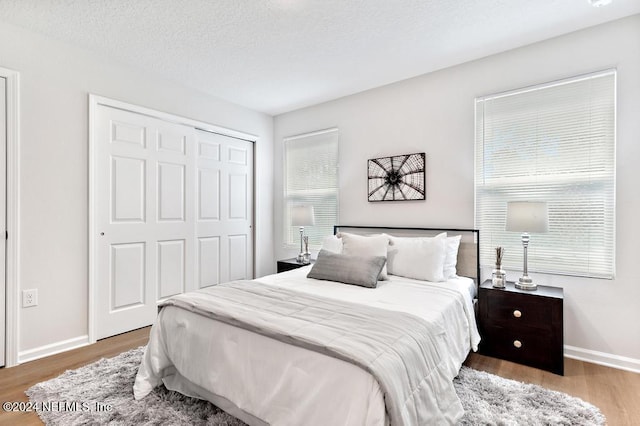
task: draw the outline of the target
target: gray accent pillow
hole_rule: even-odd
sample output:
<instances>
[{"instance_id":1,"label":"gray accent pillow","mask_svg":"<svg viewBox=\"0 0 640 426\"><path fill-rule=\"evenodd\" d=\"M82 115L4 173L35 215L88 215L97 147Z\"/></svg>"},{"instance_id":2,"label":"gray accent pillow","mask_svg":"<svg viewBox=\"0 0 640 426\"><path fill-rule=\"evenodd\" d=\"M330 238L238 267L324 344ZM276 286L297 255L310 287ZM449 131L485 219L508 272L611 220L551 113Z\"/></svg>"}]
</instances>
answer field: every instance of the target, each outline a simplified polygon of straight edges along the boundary
<instances>
[{"instance_id":1,"label":"gray accent pillow","mask_svg":"<svg viewBox=\"0 0 640 426\"><path fill-rule=\"evenodd\" d=\"M311 278L334 281L366 287L373 288L377 286L378 278L386 262L386 257L382 256L371 256L365 257L333 253L329 251L322 249L319 253L317 258L311 270L306 277Z\"/></svg>"}]
</instances>

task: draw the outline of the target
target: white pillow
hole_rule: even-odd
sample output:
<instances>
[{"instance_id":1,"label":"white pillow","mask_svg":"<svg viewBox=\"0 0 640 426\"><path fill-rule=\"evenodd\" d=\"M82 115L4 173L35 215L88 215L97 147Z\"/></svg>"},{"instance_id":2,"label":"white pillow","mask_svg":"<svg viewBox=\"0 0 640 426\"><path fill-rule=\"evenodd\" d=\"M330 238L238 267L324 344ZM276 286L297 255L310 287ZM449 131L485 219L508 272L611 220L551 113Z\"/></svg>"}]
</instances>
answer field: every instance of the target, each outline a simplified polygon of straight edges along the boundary
<instances>
[{"instance_id":1,"label":"white pillow","mask_svg":"<svg viewBox=\"0 0 640 426\"><path fill-rule=\"evenodd\" d=\"M391 244L388 251L388 257L387 261L389 274L401 276L409 278L434 282L438 282L446 280L443 274L446 251L446 233L441 233L434 237L396 237L390 236Z\"/></svg>"},{"instance_id":2,"label":"white pillow","mask_svg":"<svg viewBox=\"0 0 640 426\"><path fill-rule=\"evenodd\" d=\"M461 239L460 235L455 236L446 238L445 259L443 269L443 275L445 280L451 278L455 278L457 275L457 261L458 251Z\"/></svg>"},{"instance_id":3,"label":"white pillow","mask_svg":"<svg viewBox=\"0 0 640 426\"><path fill-rule=\"evenodd\" d=\"M322 249L334 253L341 254L343 246L342 240L335 235L331 235L324 238L322 245Z\"/></svg>"},{"instance_id":4,"label":"white pillow","mask_svg":"<svg viewBox=\"0 0 640 426\"><path fill-rule=\"evenodd\" d=\"M387 259L387 248L389 244L389 240L388 236L383 234L371 236L364 236L342 232L339 235L342 242L342 253L347 255L363 257L378 256L383 256ZM387 267L385 263L379 276L379 280L383 280L387 279Z\"/></svg>"}]
</instances>

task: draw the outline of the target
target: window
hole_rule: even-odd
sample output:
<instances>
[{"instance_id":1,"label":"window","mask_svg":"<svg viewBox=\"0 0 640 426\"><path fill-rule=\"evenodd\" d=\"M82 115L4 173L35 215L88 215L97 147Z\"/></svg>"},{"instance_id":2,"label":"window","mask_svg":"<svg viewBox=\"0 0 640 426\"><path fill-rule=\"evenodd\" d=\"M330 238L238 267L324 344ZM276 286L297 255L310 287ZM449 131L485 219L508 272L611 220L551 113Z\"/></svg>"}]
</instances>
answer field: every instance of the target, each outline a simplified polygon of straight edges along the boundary
<instances>
[{"instance_id":1,"label":"window","mask_svg":"<svg viewBox=\"0 0 640 426\"><path fill-rule=\"evenodd\" d=\"M549 232L542 234L532 234L528 252L529 271L606 278L613 278L615 265L615 106L616 72L612 70L476 99L476 225L481 231L481 261L483 265L494 265L494 247L503 246L505 250L503 266L521 270L523 250L519 233L505 231L507 201L546 201L549 209Z\"/></svg>"},{"instance_id":2,"label":"window","mask_svg":"<svg viewBox=\"0 0 640 426\"><path fill-rule=\"evenodd\" d=\"M285 216L284 220L285 244L298 246L300 242L299 228L291 226L291 207L297 205L310 205L314 206L315 225L305 227L305 235L309 236L309 245L314 248L319 248L324 238L333 233L333 226L338 223L338 129L330 129L287 138L284 139L284 190Z\"/></svg>"}]
</instances>

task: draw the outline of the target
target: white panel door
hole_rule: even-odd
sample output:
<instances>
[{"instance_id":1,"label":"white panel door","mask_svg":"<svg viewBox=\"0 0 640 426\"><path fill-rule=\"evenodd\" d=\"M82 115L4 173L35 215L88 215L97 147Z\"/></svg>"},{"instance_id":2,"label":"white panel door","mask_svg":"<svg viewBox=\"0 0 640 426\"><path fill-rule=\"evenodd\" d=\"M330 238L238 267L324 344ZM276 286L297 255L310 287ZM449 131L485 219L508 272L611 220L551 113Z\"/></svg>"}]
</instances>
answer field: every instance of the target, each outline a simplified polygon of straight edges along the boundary
<instances>
[{"instance_id":1,"label":"white panel door","mask_svg":"<svg viewBox=\"0 0 640 426\"><path fill-rule=\"evenodd\" d=\"M197 182L198 180L196 215L197 256L196 254L197 285L200 288L233 280L253 278L253 143L243 140L197 129L196 135L197 151Z\"/></svg>"},{"instance_id":2,"label":"white panel door","mask_svg":"<svg viewBox=\"0 0 640 426\"><path fill-rule=\"evenodd\" d=\"M151 324L157 315L157 302L170 296L195 288L194 268L189 266L194 263L195 196L194 129L131 112L99 105L94 127L95 149L95 228L92 238L96 238L95 275L95 317L96 337L99 339Z\"/></svg>"},{"instance_id":3,"label":"white panel door","mask_svg":"<svg viewBox=\"0 0 640 426\"><path fill-rule=\"evenodd\" d=\"M157 303L173 295L231 280L253 278L253 142L204 131L125 110L99 105L96 109L94 124L94 231L94 313L96 338L99 339L151 324L157 315Z\"/></svg>"},{"instance_id":4,"label":"white panel door","mask_svg":"<svg viewBox=\"0 0 640 426\"><path fill-rule=\"evenodd\" d=\"M6 133L6 79L0 76L0 231L6 230ZM5 365L5 351L6 325L5 321L6 303L5 297L6 275L6 238L2 234L0 246L0 366Z\"/></svg>"}]
</instances>

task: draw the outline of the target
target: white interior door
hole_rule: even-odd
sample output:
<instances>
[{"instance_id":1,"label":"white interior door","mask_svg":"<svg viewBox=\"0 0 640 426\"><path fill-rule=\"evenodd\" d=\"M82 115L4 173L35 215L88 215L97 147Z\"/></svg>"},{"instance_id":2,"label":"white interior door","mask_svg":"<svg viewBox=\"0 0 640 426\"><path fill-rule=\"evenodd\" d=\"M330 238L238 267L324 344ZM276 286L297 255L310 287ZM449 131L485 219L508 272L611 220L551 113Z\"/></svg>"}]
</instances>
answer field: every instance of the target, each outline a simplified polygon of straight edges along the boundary
<instances>
[{"instance_id":1,"label":"white interior door","mask_svg":"<svg viewBox=\"0 0 640 426\"><path fill-rule=\"evenodd\" d=\"M6 137L7 133L6 128L6 79L0 76L0 232L6 231ZM6 323L5 321L6 309L6 240L5 235L1 235L0 252L0 366L4 366L5 362L5 353Z\"/></svg>"},{"instance_id":2,"label":"white interior door","mask_svg":"<svg viewBox=\"0 0 640 426\"><path fill-rule=\"evenodd\" d=\"M95 261L95 296L94 301L96 338L100 339L151 324L156 316L158 302L170 296L232 279L253 278L253 144L246 141L197 130L193 127L99 104L94 121L94 214Z\"/></svg>"},{"instance_id":3,"label":"white interior door","mask_svg":"<svg viewBox=\"0 0 640 426\"><path fill-rule=\"evenodd\" d=\"M253 143L243 140L206 131L198 130L196 136L198 149L197 156L198 192L197 209L197 267L199 288L233 280L253 278Z\"/></svg>"},{"instance_id":4,"label":"white interior door","mask_svg":"<svg viewBox=\"0 0 640 426\"><path fill-rule=\"evenodd\" d=\"M194 199L195 185L192 174L188 172L192 156L194 130L188 127L164 122L147 116L100 105L95 123L96 157L95 205L97 286L96 291L97 307L96 324L97 338L103 338L151 324L155 318L158 300L185 291L188 283L193 281L193 270L186 267L193 260L193 250L189 243L193 240L194 212L189 202Z\"/></svg>"}]
</instances>

